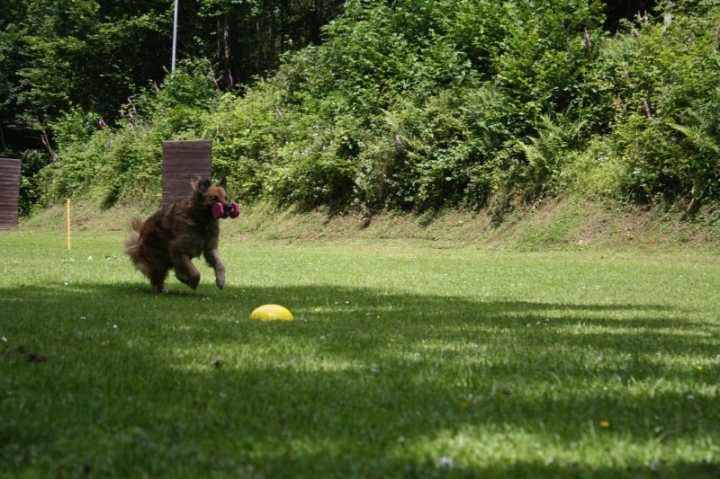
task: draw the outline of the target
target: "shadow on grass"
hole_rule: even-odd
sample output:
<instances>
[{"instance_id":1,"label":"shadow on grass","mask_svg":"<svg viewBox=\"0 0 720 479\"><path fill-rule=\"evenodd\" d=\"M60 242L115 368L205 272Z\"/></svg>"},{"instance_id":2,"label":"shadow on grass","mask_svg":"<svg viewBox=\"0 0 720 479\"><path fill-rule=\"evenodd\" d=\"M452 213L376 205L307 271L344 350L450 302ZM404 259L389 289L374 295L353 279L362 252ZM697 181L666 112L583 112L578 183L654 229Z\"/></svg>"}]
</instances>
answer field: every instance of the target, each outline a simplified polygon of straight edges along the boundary
<instances>
[{"instance_id":1,"label":"shadow on grass","mask_svg":"<svg viewBox=\"0 0 720 479\"><path fill-rule=\"evenodd\" d=\"M19 473L33 470L73 476L86 467L99 476L134 475L178 476L213 475L240 477L716 477L720 470L711 453L675 457L675 448L717 443L720 426L717 389L707 392L720 378L715 366L694 369L692 361L717 357L719 325L691 319L692 313L655 306L472 301L454 297L397 295L378 290L325 287L264 288L228 287L221 292L209 285L165 296L149 293L145 284L60 284L3 290L0 301L8 343L0 344L2 385L10 392L0 404L0 415L14 420L0 423L1 471ZM279 300L293 309L297 320L291 323L258 323L245 319L256 305ZM49 356L45 364L30 364L13 351L20 347ZM441 457L453 457L453 468L444 471ZM615 466L590 466L609 457ZM529 460L543 449L544 461ZM594 448L600 450L595 460L587 460Z\"/></svg>"}]
</instances>

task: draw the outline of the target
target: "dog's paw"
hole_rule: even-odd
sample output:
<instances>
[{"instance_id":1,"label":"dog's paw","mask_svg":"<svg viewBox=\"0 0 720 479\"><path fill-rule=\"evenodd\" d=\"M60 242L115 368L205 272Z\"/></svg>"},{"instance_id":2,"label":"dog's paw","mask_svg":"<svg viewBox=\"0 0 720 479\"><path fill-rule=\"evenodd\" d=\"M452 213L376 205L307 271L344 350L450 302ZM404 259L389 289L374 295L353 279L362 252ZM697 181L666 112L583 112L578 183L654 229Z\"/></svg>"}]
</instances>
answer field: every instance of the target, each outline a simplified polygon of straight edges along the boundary
<instances>
[{"instance_id":1,"label":"dog's paw","mask_svg":"<svg viewBox=\"0 0 720 479\"><path fill-rule=\"evenodd\" d=\"M223 288L225 284L225 272L224 265L220 261L216 266L215 270L216 280L216 284L219 289L223 289Z\"/></svg>"},{"instance_id":2,"label":"dog's paw","mask_svg":"<svg viewBox=\"0 0 720 479\"><path fill-rule=\"evenodd\" d=\"M198 287L200 280L200 276L198 273L197 275L193 275L189 277L182 276L180 275L176 275L176 278L181 282L185 284L194 290Z\"/></svg>"}]
</instances>

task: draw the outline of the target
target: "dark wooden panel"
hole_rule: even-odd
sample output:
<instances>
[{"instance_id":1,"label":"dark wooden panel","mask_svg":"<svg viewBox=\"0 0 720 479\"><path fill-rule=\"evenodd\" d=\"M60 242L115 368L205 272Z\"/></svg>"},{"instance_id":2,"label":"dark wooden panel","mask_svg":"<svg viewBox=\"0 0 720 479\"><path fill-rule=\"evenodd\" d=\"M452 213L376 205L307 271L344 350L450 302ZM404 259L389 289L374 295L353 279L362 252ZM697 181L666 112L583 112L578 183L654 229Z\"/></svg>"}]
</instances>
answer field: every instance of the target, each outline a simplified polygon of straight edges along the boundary
<instances>
[{"instance_id":1,"label":"dark wooden panel","mask_svg":"<svg viewBox=\"0 0 720 479\"><path fill-rule=\"evenodd\" d=\"M19 192L21 177L21 161L16 159L10 159L0 158L0 230L5 230L16 229L18 225Z\"/></svg>"},{"instance_id":2,"label":"dark wooden panel","mask_svg":"<svg viewBox=\"0 0 720 479\"><path fill-rule=\"evenodd\" d=\"M212 148L210 140L197 140L193 141L163 141L162 192L162 203L164 207L192 192L191 180L198 177L207 178L211 177Z\"/></svg>"}]
</instances>

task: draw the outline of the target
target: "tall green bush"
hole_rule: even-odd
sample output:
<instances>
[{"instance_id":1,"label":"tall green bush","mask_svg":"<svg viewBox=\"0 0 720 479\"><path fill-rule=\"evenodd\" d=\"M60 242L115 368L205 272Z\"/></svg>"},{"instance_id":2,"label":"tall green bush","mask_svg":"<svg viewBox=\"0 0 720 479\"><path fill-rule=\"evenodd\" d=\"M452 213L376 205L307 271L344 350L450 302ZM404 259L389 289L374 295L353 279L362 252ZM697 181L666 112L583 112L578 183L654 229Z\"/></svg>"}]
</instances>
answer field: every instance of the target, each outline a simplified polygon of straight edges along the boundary
<instances>
[{"instance_id":1,"label":"tall green bush","mask_svg":"<svg viewBox=\"0 0 720 479\"><path fill-rule=\"evenodd\" d=\"M159 191L161 140L206 137L214 141L214 173L230 177L234 196L248 202L261 198L306 207L356 208L367 213L384 208L422 211L460 205L480 209L496 196L531 201L583 187L583 192L639 201L688 201L695 210L702 200L718 201L719 121L720 98L717 26L720 22L720 7L705 1L674 1L672 22L666 23L662 7L645 18L628 19L613 36L602 30L601 2L564 1L396 1L348 2L346 14L325 28L325 43L287 54L276 76L224 95L214 86L211 65L202 61L186 64L157 90L150 87L130 99L122 108L135 114L105 129L93 114L74 109L55 127L60 161L47 170L47 199L99 190L107 206L138 191Z\"/></svg>"},{"instance_id":2,"label":"tall green bush","mask_svg":"<svg viewBox=\"0 0 720 479\"><path fill-rule=\"evenodd\" d=\"M588 84L605 91L604 104L615 103L615 113L609 125L614 147L613 160L622 164L624 171L618 194L641 202L691 200L695 209L702 196L718 200L718 141L717 120L720 106L717 86L720 79L717 26L720 22L720 8L707 2L677 2L671 23L663 21L665 11L657 10L655 18L639 18L625 24L624 30L607 43Z\"/></svg>"},{"instance_id":3,"label":"tall green bush","mask_svg":"<svg viewBox=\"0 0 720 479\"><path fill-rule=\"evenodd\" d=\"M58 160L43 170L39 182L44 204L73 196L91 196L99 199L104 206L108 207L125 198L159 197L161 179L162 141L173 138L194 137L205 112L214 109L220 100L220 94L213 84L208 62L182 62L172 76L167 77L161 86L154 85L129 98L120 106L121 116L117 123L109 125L98 115L74 107L53 125Z\"/></svg>"}]
</instances>

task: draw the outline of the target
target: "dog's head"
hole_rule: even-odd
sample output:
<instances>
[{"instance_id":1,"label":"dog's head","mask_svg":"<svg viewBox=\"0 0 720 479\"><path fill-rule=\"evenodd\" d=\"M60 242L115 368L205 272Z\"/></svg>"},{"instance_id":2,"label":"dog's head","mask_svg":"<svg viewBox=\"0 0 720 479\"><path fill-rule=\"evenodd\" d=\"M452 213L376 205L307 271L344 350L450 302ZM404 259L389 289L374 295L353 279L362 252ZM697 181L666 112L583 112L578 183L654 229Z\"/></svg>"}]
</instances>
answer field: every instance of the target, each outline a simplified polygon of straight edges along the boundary
<instances>
[{"instance_id":1,"label":"dog's head","mask_svg":"<svg viewBox=\"0 0 720 479\"><path fill-rule=\"evenodd\" d=\"M229 216L234 218L239 215L238 205L235 203L230 203L227 197L227 180L224 176L220 181L213 185L210 179L197 179L192 182L193 189L201 206L208 209L211 213L214 219L226 218Z\"/></svg>"}]
</instances>

